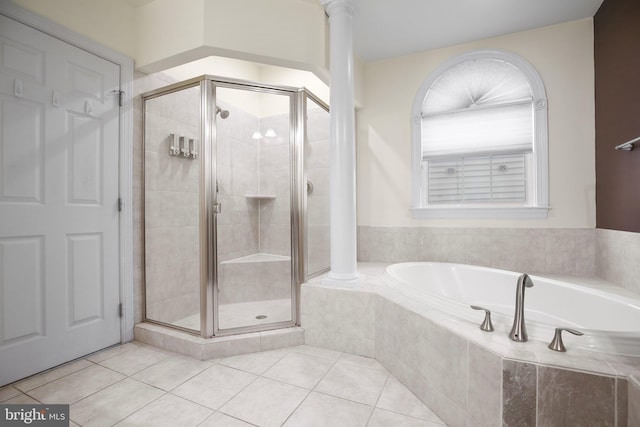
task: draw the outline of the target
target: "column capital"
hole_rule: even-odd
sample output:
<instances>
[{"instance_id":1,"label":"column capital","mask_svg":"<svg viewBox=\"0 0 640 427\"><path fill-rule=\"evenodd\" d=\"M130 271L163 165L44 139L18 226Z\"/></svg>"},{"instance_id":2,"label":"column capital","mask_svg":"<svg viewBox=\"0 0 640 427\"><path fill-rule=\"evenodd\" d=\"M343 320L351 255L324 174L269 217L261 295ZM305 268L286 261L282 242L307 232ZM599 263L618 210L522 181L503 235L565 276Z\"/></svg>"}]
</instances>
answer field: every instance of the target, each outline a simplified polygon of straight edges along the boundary
<instances>
[{"instance_id":1,"label":"column capital","mask_svg":"<svg viewBox=\"0 0 640 427\"><path fill-rule=\"evenodd\" d=\"M350 15L353 16L355 9L355 5L354 0L320 0L321 4L326 11L329 16L330 16L335 12L341 11Z\"/></svg>"}]
</instances>

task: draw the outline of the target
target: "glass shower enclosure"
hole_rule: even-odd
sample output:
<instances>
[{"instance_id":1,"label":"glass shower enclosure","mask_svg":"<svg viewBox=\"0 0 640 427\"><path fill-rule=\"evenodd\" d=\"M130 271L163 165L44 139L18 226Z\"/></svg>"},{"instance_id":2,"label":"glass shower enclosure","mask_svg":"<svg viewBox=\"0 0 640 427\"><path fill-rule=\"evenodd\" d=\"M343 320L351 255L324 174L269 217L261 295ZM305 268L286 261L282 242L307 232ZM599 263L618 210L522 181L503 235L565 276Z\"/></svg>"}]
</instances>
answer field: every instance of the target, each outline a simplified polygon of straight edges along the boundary
<instances>
[{"instance_id":1,"label":"glass shower enclosure","mask_svg":"<svg viewBox=\"0 0 640 427\"><path fill-rule=\"evenodd\" d=\"M158 323L207 337L293 326L298 323L298 297L300 284L305 280L328 269L329 263L329 115L327 106L305 89L268 85L208 76L203 76L143 94L144 140L144 279L145 321Z\"/></svg>"}]
</instances>

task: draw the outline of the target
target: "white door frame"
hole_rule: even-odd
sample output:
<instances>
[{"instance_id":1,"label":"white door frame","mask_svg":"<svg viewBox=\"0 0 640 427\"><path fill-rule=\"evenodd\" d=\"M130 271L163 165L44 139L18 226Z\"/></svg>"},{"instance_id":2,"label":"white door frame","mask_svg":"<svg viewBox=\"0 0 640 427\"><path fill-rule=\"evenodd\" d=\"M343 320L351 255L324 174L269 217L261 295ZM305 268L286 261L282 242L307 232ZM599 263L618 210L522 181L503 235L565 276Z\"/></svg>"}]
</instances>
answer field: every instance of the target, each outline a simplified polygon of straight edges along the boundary
<instances>
[{"instance_id":1,"label":"white door frame","mask_svg":"<svg viewBox=\"0 0 640 427\"><path fill-rule=\"evenodd\" d=\"M119 256L120 300L123 308L121 322L121 342L133 341L134 334L133 247L133 215L132 211L133 173L132 169L133 161L133 89L134 63L133 59L128 57L47 19L7 1L0 0L0 14L22 23L116 64L120 66L120 90L124 91L123 100L123 105L120 109L119 154L119 194L122 201L122 210L120 214Z\"/></svg>"}]
</instances>

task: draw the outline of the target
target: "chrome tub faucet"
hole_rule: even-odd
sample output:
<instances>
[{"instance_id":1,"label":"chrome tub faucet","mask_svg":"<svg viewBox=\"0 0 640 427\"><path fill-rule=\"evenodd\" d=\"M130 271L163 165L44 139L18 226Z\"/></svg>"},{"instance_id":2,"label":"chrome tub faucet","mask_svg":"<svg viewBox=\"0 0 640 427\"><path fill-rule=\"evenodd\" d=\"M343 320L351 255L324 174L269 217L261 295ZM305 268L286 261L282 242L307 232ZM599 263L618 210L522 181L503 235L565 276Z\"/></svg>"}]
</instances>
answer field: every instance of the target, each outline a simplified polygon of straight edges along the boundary
<instances>
[{"instance_id":1,"label":"chrome tub faucet","mask_svg":"<svg viewBox=\"0 0 640 427\"><path fill-rule=\"evenodd\" d=\"M516 295L515 312L513 325L509 335L510 339L517 342L526 342L528 338L525 325L524 312L524 304L525 288L534 286L530 277L526 274L521 274L518 279L516 291Z\"/></svg>"}]
</instances>

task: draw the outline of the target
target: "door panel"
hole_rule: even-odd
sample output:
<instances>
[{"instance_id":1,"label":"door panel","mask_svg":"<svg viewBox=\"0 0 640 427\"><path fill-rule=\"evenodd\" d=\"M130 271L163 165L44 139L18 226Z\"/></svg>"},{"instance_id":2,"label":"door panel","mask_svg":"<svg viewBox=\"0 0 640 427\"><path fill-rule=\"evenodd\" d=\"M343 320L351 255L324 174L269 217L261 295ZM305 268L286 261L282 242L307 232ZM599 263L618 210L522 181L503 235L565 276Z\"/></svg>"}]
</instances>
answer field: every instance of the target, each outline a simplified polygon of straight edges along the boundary
<instances>
[{"instance_id":1,"label":"door panel","mask_svg":"<svg viewBox=\"0 0 640 427\"><path fill-rule=\"evenodd\" d=\"M0 320L2 327L0 333L0 338L3 343L14 343L44 334L43 297L43 274L44 270L42 253L44 245L42 237L23 237L19 238L0 238L0 265L2 269L2 275L0 279L3 303L3 315Z\"/></svg>"},{"instance_id":2,"label":"door panel","mask_svg":"<svg viewBox=\"0 0 640 427\"><path fill-rule=\"evenodd\" d=\"M78 204L98 206L102 204L102 190L104 186L102 174L101 154L103 150L102 143L102 121L92 117L86 117L72 112L68 116L70 135L66 163L68 168L67 173L67 188L68 204Z\"/></svg>"},{"instance_id":3,"label":"door panel","mask_svg":"<svg viewBox=\"0 0 640 427\"><path fill-rule=\"evenodd\" d=\"M0 380L1 385L65 362L113 344L120 342L119 296L118 213L117 207L118 187L119 110L116 93L119 88L119 66L0 15L0 269Z\"/></svg>"},{"instance_id":4,"label":"door panel","mask_svg":"<svg viewBox=\"0 0 640 427\"><path fill-rule=\"evenodd\" d=\"M224 330L239 328L263 328L267 324L292 322L292 219L291 158L292 146L290 123L292 95L284 93L265 92L240 85L216 86L216 106L229 114L216 114L215 171L216 200L222 208L216 216L217 303L218 329Z\"/></svg>"},{"instance_id":5,"label":"door panel","mask_svg":"<svg viewBox=\"0 0 640 427\"><path fill-rule=\"evenodd\" d=\"M68 326L76 326L88 322L101 319L104 315L104 298L102 265L103 253L102 255L103 242L102 233L84 233L86 234L67 235L68 283L69 306Z\"/></svg>"},{"instance_id":6,"label":"door panel","mask_svg":"<svg viewBox=\"0 0 640 427\"><path fill-rule=\"evenodd\" d=\"M2 137L0 141L0 160L2 168L2 174L0 178L0 201L25 202L30 203L34 202L43 203L43 179L44 175L43 158L44 145L43 141L44 105L40 103L21 99L10 98L3 96L0 99L0 124L2 131ZM20 141L20 144L11 143L11 141Z\"/></svg>"}]
</instances>

